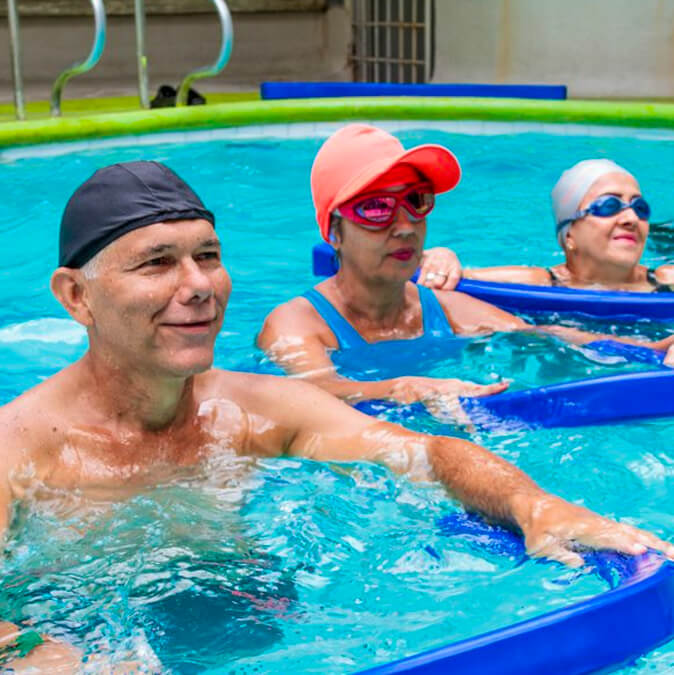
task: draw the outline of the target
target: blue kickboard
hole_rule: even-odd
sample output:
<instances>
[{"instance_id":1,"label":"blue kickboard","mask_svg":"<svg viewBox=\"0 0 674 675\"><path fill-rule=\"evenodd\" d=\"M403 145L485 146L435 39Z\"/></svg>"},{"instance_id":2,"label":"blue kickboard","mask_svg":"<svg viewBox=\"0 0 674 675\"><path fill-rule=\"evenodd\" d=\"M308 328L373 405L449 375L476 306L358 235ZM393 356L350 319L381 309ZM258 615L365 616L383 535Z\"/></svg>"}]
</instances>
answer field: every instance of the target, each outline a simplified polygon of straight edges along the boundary
<instances>
[{"instance_id":1,"label":"blue kickboard","mask_svg":"<svg viewBox=\"0 0 674 675\"><path fill-rule=\"evenodd\" d=\"M604 580L618 579L618 587L592 598L526 621L364 671L359 675L391 675L395 673L471 675L576 675L622 665L674 637L674 566L651 553L633 558L614 553L588 553L585 559ZM488 426L511 420L535 426L573 426L624 419L674 414L674 370L657 370L582 380L481 398L462 398L462 405L476 423ZM461 290L480 297L475 291L485 290L493 294L483 298L508 309L532 310L530 294L547 298L534 297L535 310L568 311L568 305L560 308L559 297L576 296L573 305L589 315L611 316L628 315L646 316L643 305L650 306L653 319L674 316L674 300L660 304L666 297L648 294L554 289L463 280ZM470 515L454 514L437 522L443 535L464 537L491 553L526 559L524 544L519 536ZM602 340L584 346L598 351L660 366L664 354L644 347ZM314 274L328 276L337 272L332 246L321 244L314 248ZM364 412L374 415L397 405L382 401L364 401L355 406ZM591 311L607 296L614 301L606 312ZM500 301L494 302L493 292L496 287Z\"/></svg>"},{"instance_id":2,"label":"blue kickboard","mask_svg":"<svg viewBox=\"0 0 674 675\"><path fill-rule=\"evenodd\" d=\"M272 99L342 97L384 96L388 97L403 96L481 97L562 100L566 99L568 89L563 85L532 85L464 83L446 84L402 84L380 83L326 82L263 82L260 86L260 94L262 99L268 100Z\"/></svg>"},{"instance_id":3,"label":"blue kickboard","mask_svg":"<svg viewBox=\"0 0 674 675\"><path fill-rule=\"evenodd\" d=\"M557 427L572 427L619 422L623 420L674 416L674 369L662 369L624 373L619 375L585 379L497 394L480 398L460 397L461 406L474 425L486 431L502 431L512 427L550 428ZM395 414L397 422L404 424L406 419L428 414L421 403L404 406L391 401L379 400L365 400L357 403L354 407L364 413L374 416L391 413Z\"/></svg>"},{"instance_id":4,"label":"blue kickboard","mask_svg":"<svg viewBox=\"0 0 674 675\"><path fill-rule=\"evenodd\" d=\"M674 293L646 293L623 291L607 291L574 289L559 287L546 287L518 284L462 279L456 289L509 311L534 312L554 312L575 313L604 318L646 318L660 320L674 319ZM331 276L337 272L338 267L333 248L323 241L313 247L312 259L314 276Z\"/></svg>"},{"instance_id":5,"label":"blue kickboard","mask_svg":"<svg viewBox=\"0 0 674 675\"><path fill-rule=\"evenodd\" d=\"M674 415L674 369L659 369L567 382L478 398L461 398L462 407L474 423L485 429L503 428L504 423L513 422L533 427L570 427L615 422L624 420Z\"/></svg>"},{"instance_id":6,"label":"blue kickboard","mask_svg":"<svg viewBox=\"0 0 674 675\"><path fill-rule=\"evenodd\" d=\"M484 430L503 430L512 425L536 428L571 427L619 422L623 420L674 416L674 370L667 368L662 369L624 373L617 375L571 381L482 397L460 397L461 407L475 425ZM358 403L354 406L363 413L375 416L393 411L397 416L397 421L404 424L405 418L427 414L422 403L405 406L390 401L378 400L366 400Z\"/></svg>"},{"instance_id":7,"label":"blue kickboard","mask_svg":"<svg viewBox=\"0 0 674 675\"><path fill-rule=\"evenodd\" d=\"M594 597L525 621L361 672L360 675L391 675L395 673L434 675L449 673L453 675L573 675L592 672L625 664L674 636L674 566L653 552L633 557L611 552L593 552L584 555L586 563L599 575L610 583L612 589ZM463 538L487 552L525 559L526 555L521 537L496 525L490 525L477 516L457 512L439 519L438 524L441 534Z\"/></svg>"}]
</instances>

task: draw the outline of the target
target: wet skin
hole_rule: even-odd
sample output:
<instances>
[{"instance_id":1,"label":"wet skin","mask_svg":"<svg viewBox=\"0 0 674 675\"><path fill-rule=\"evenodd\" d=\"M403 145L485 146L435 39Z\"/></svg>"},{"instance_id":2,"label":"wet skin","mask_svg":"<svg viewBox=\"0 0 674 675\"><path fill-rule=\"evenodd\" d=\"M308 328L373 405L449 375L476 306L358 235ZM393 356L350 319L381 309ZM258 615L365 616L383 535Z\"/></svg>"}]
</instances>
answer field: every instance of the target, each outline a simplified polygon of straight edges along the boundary
<instances>
[{"instance_id":1,"label":"wet skin","mask_svg":"<svg viewBox=\"0 0 674 675\"><path fill-rule=\"evenodd\" d=\"M337 274L315 286L367 342L415 338L423 333L421 307L416 286L408 281L421 261L426 233L426 219L412 219L404 207L399 207L391 227L378 230L366 229L344 218L334 236L333 246L340 252L340 266ZM479 396L497 393L507 387L505 382L483 385L452 379L439 379L424 377L403 377L374 381L353 381L336 374L329 352L339 347L336 337L308 300L299 297L277 307L267 316L258 337L258 346L267 352L271 358L289 373L302 376L349 402L374 398L388 399L402 403L421 401L455 410L457 395ZM494 306L458 292L432 289L436 296L454 333L469 336L486 334L497 331L521 330L551 334L570 342L580 344L607 337L561 326L534 326ZM619 225L609 231L619 233L617 247L620 252L627 248L621 237L626 233L633 235L626 215ZM658 349L667 349L673 337L648 345ZM643 341L612 336L611 339L646 345ZM386 188L393 192L405 190L411 183Z\"/></svg>"},{"instance_id":2,"label":"wet skin","mask_svg":"<svg viewBox=\"0 0 674 675\"><path fill-rule=\"evenodd\" d=\"M460 439L420 434L362 415L321 389L302 381L212 369L214 341L221 324L232 284L221 262L217 239L210 224L200 219L151 225L125 234L101 252L96 274L90 279L80 270L57 268L52 278L52 290L71 316L87 328L90 349L80 360L0 409L0 530L6 529L14 501L37 497L41 490L77 491L90 496L119 500L148 485L169 481L209 457L226 455L265 456L293 455L321 461L377 461L414 478L441 480L452 494L469 507L522 531L531 554L548 556L577 566L583 561L571 550L576 543L640 553L650 546L674 556L674 548L650 534L608 520L544 492L520 470L481 447ZM399 267L411 261L389 260L382 256L381 275L393 275L405 287ZM49 645L28 655L48 671Z\"/></svg>"},{"instance_id":3,"label":"wet skin","mask_svg":"<svg viewBox=\"0 0 674 675\"><path fill-rule=\"evenodd\" d=\"M340 268L337 274L316 286L367 342L415 338L423 333L423 320L416 286L408 281L422 260L426 229L426 219L413 218L404 207L399 207L390 227L378 230L366 229L344 218L333 245L340 253ZM483 385L451 378L403 377L373 382L355 382L336 375L328 350L339 348L336 338L307 300L298 298L276 308L266 319L258 338L258 345L290 373L303 375L334 394L350 401L372 398L386 398L404 403L441 398L451 407L459 395L487 395L503 391L507 386L506 382ZM460 310L471 299L461 294L451 294L455 297L454 308L460 308L448 317L453 329L459 333L466 320L479 331L483 329L480 311ZM500 320L512 328L522 323L517 319L494 308L491 322ZM383 188L393 193L404 190L413 184L405 183Z\"/></svg>"},{"instance_id":4,"label":"wet skin","mask_svg":"<svg viewBox=\"0 0 674 675\"><path fill-rule=\"evenodd\" d=\"M648 220L639 219L633 209L627 208L610 217L600 217L589 214L574 222L567 233L565 248L567 259L566 264L559 266L559 275L566 276L571 284L581 285L585 283L623 284L637 290L649 291L651 287L645 279L646 268L639 265L649 231ZM583 210L599 197L605 195L615 196L627 203L641 195L639 185L632 177L622 173L605 174L593 184L580 203L579 210Z\"/></svg>"},{"instance_id":5,"label":"wet skin","mask_svg":"<svg viewBox=\"0 0 674 675\"><path fill-rule=\"evenodd\" d=\"M575 221L568 230L565 241L565 262L551 268L564 286L582 288L592 287L643 292L652 292L653 286L647 279L647 268L639 263L645 246L649 231L649 222L639 218L632 209L625 209L613 216L601 217L589 214ZM552 280L544 267L502 266L489 268L463 270L466 278L550 286ZM634 198L641 195L640 187L633 177L622 173L610 173L601 177L592 185L579 204L578 210L582 210L602 195L614 195L627 204ZM674 286L674 265L662 265L654 272L659 283Z\"/></svg>"},{"instance_id":6,"label":"wet skin","mask_svg":"<svg viewBox=\"0 0 674 675\"><path fill-rule=\"evenodd\" d=\"M627 208L610 217L601 217L588 214L574 223L567 236L568 242L573 244L573 248L581 250L591 258L631 269L638 263L644 248L649 231L649 225L647 220L639 218L633 209ZM630 176L620 173L603 175L592 186L579 205L579 210L584 210L599 197L607 195L615 196L627 203L631 202L634 198L642 196L638 183Z\"/></svg>"}]
</instances>

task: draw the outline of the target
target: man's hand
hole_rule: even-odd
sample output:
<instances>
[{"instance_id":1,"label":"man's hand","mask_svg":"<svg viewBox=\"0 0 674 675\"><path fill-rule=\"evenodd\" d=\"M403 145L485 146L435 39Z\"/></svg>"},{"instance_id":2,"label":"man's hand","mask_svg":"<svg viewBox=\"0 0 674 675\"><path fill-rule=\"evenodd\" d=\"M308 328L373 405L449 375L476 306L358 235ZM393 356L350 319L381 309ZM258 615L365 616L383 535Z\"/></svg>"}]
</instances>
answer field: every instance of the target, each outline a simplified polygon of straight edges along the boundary
<instances>
[{"instance_id":1,"label":"man's hand","mask_svg":"<svg viewBox=\"0 0 674 675\"><path fill-rule=\"evenodd\" d=\"M421 268L419 276L418 283L428 287L443 290L453 290L460 281L462 273L462 267L455 253L449 249L441 247L437 247L424 251L421 262Z\"/></svg>"},{"instance_id":2,"label":"man's hand","mask_svg":"<svg viewBox=\"0 0 674 675\"><path fill-rule=\"evenodd\" d=\"M514 499L513 514L517 523L525 537L527 551L531 556L549 558L579 568L583 563L583 557L577 552L579 548L606 549L634 555L645 553L649 548L661 552L674 561L674 546L649 533L629 525L618 523L598 515L587 509L570 503L553 495L543 493L538 495L527 494Z\"/></svg>"},{"instance_id":3,"label":"man's hand","mask_svg":"<svg viewBox=\"0 0 674 675\"><path fill-rule=\"evenodd\" d=\"M275 416L285 426L285 441L274 440L274 447L283 446L288 455L305 457L317 461L372 461L384 464L392 470L422 480L440 480L451 494L470 511L480 512L493 521L516 527L523 533L528 552L535 556L545 556L576 567L583 563L577 548L609 549L632 554L642 554L650 547L674 560L674 547L655 536L628 525L617 523L546 492L517 467L490 451L465 439L417 433L394 424L371 418L351 408L321 389L296 380L288 381L281 388L278 378L255 376L260 384L255 387L255 413ZM489 385L481 389L494 393L492 388L504 385ZM246 386L241 389L248 393L254 387Z\"/></svg>"},{"instance_id":4,"label":"man's hand","mask_svg":"<svg viewBox=\"0 0 674 675\"><path fill-rule=\"evenodd\" d=\"M0 622L0 651L14 657L2 665L11 668L11 673L35 673L73 675L81 672L82 662L82 654L80 650L66 643L53 640L46 636L41 636L42 643L28 649L25 655L21 653L20 639L26 632L14 624L7 622Z\"/></svg>"},{"instance_id":5,"label":"man's hand","mask_svg":"<svg viewBox=\"0 0 674 675\"><path fill-rule=\"evenodd\" d=\"M452 378L446 379L423 377L408 376L391 379L390 399L405 404L417 402L452 400L460 396L481 397L499 393L505 390L510 384L506 381L484 385Z\"/></svg>"}]
</instances>

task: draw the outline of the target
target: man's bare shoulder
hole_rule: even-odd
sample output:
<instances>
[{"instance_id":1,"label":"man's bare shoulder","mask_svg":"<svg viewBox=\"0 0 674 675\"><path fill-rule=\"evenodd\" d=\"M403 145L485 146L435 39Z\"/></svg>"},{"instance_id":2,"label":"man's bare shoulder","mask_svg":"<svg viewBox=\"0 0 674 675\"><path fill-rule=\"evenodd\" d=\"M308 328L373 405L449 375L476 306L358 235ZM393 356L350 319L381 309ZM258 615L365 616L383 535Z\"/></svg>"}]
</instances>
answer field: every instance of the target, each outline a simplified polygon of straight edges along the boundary
<instances>
[{"instance_id":1,"label":"man's bare shoulder","mask_svg":"<svg viewBox=\"0 0 674 675\"><path fill-rule=\"evenodd\" d=\"M227 399L238 405L245 410L257 409L287 395L314 389L313 385L287 377L225 370L216 368L212 368L209 372L199 376L198 399L203 400L213 398L220 398Z\"/></svg>"},{"instance_id":2,"label":"man's bare shoulder","mask_svg":"<svg viewBox=\"0 0 674 675\"><path fill-rule=\"evenodd\" d=\"M5 452L19 451L30 452L39 449L46 449L56 444L69 427L67 381L68 377L61 371L22 394L8 403L0 407L0 441Z\"/></svg>"},{"instance_id":3,"label":"man's bare shoulder","mask_svg":"<svg viewBox=\"0 0 674 675\"><path fill-rule=\"evenodd\" d=\"M202 380L199 386L199 398L202 402L207 399L215 399L226 400L238 406L244 413L260 415L281 424L289 423L295 426L301 419L314 419L326 414L335 414L347 417L354 414L353 408L316 385L298 378L213 369L205 375L208 380ZM355 413L360 418L362 413Z\"/></svg>"},{"instance_id":4,"label":"man's bare shoulder","mask_svg":"<svg viewBox=\"0 0 674 675\"><path fill-rule=\"evenodd\" d=\"M257 337L257 346L266 351L270 350L280 341L295 338L301 339L316 338L329 347L336 347L336 341L329 328L310 302L306 298L298 296L278 306L269 313L265 319L261 330Z\"/></svg>"},{"instance_id":5,"label":"man's bare shoulder","mask_svg":"<svg viewBox=\"0 0 674 675\"><path fill-rule=\"evenodd\" d=\"M200 402L217 400L235 405L245 414L259 415L282 424L291 419L295 420L307 415L315 408L325 407L329 403L336 402L340 409L351 410L349 406L339 401L319 387L303 380L290 377L211 369L208 373L199 376L198 397Z\"/></svg>"}]
</instances>

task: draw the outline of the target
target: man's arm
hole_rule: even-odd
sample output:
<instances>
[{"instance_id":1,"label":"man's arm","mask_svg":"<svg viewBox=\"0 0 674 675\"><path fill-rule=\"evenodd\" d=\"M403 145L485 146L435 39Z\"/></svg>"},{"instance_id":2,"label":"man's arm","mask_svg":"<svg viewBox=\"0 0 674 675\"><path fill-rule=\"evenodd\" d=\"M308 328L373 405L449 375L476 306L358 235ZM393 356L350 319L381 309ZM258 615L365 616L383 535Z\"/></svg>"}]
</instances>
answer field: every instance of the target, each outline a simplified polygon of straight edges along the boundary
<instances>
[{"instance_id":1,"label":"man's arm","mask_svg":"<svg viewBox=\"0 0 674 675\"><path fill-rule=\"evenodd\" d=\"M71 645L53 640L45 635L40 635L32 629L22 629L14 624L0 621L0 659L4 656L10 660L0 660L0 664L8 669L1 672L10 672L17 675L24 673L58 673L64 675L76 675L82 672L82 652ZM113 675L113 670L101 671L99 672Z\"/></svg>"},{"instance_id":2,"label":"man's arm","mask_svg":"<svg viewBox=\"0 0 674 675\"><path fill-rule=\"evenodd\" d=\"M82 662L82 655L80 650L66 643L54 640L31 629L23 628L12 623L0 620L0 656L7 656L9 660L0 662L14 673L54 673L73 674L81 672ZM0 409L0 501L0 540L4 539L9 527L14 496L11 486L11 476L21 462L40 441L36 434L34 426L27 422L26 415L21 409L21 404L16 401Z\"/></svg>"},{"instance_id":3,"label":"man's arm","mask_svg":"<svg viewBox=\"0 0 674 675\"><path fill-rule=\"evenodd\" d=\"M13 495L10 480L10 476L17 466L22 446L26 449L31 441L19 416L13 413L11 404L0 409L0 534L0 541L4 538L10 523Z\"/></svg>"},{"instance_id":4,"label":"man's arm","mask_svg":"<svg viewBox=\"0 0 674 675\"><path fill-rule=\"evenodd\" d=\"M358 381L339 376L329 356L329 350L336 348L336 344L331 345L331 335L321 318L313 316L313 309L305 306L306 300L294 299L272 311L265 321L257 339L257 345L267 353L269 357L287 373L309 381L336 396L352 403L362 400L375 399L393 400L403 404L429 400L444 396L452 398L458 396L484 396L501 392L508 386L506 382L483 385L451 378L440 379L425 377L401 377L375 381Z\"/></svg>"},{"instance_id":5,"label":"man's arm","mask_svg":"<svg viewBox=\"0 0 674 675\"><path fill-rule=\"evenodd\" d=\"M576 545L612 549L632 554L642 553L648 548L659 550L674 559L674 547L651 534L610 520L545 492L518 468L482 447L461 439L416 433L395 425L373 419L354 410L317 388L302 382L287 382L283 385L273 385L264 407L274 410L279 423L291 429L286 446L287 453L323 461L374 461L413 478L441 480L450 492L469 509L478 511L490 518L519 529L525 537L527 549L532 556L543 556L573 565L582 565L582 559L573 549Z\"/></svg>"}]
</instances>

